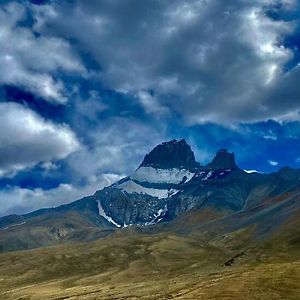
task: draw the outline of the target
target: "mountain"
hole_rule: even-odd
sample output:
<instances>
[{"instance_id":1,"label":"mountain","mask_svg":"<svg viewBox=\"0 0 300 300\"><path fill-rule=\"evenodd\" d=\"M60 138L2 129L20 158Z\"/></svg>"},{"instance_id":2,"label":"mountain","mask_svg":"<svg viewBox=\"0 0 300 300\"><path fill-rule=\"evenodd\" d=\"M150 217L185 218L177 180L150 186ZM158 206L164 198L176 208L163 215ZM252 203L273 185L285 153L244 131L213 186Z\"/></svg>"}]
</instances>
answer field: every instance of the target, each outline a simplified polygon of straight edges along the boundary
<instances>
[{"instance_id":1,"label":"mountain","mask_svg":"<svg viewBox=\"0 0 300 300\"><path fill-rule=\"evenodd\" d=\"M124 178L110 186L98 191L93 195L59 207L39 210L25 215L14 215L0 218L0 251L27 249L71 241L89 241L115 234L122 228L128 228L136 232L149 234L163 232L173 232L177 234L185 234L190 233L197 234L206 232L207 235L226 233L256 225L258 234L268 234L289 220L294 218L299 212L300 171L286 167L275 173L268 174L248 173L239 168L236 163L234 154L224 149L219 150L209 164L203 165L197 162L193 152L185 140L173 140L159 145L146 155L142 163L133 174Z\"/></svg>"},{"instance_id":2,"label":"mountain","mask_svg":"<svg viewBox=\"0 0 300 300\"><path fill-rule=\"evenodd\" d=\"M178 141L177 140L173 140L169 142L165 142L155 147L150 153L146 155L140 167L151 167L159 169L182 168L189 170L198 169L200 166L198 162L196 162L194 154L190 147L184 139Z\"/></svg>"},{"instance_id":3,"label":"mountain","mask_svg":"<svg viewBox=\"0 0 300 300\"><path fill-rule=\"evenodd\" d=\"M234 153L229 153L226 149L222 149L217 152L217 153L210 164L209 165L208 164L209 168L217 170L220 169L233 169L237 167L235 161Z\"/></svg>"},{"instance_id":4,"label":"mountain","mask_svg":"<svg viewBox=\"0 0 300 300\"><path fill-rule=\"evenodd\" d=\"M285 167L272 174L248 173L239 168L234 155L225 149L219 150L208 165L197 163L189 145L183 140L173 140L157 146L147 155L135 172L110 186L96 192L95 194L59 207L38 210L28 214L7 216L0 219L0 298L7 299L255 299L299 299L300 254L300 170ZM31 251L10 251L22 249Z\"/></svg>"}]
</instances>

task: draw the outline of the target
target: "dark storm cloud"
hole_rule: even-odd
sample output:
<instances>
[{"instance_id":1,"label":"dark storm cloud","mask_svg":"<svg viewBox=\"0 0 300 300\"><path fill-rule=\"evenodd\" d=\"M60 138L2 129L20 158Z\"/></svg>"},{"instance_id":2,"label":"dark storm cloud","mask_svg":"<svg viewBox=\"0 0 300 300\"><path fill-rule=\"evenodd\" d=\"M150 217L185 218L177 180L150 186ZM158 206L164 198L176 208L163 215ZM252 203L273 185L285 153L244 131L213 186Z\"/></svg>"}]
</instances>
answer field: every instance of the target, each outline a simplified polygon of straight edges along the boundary
<instances>
[{"instance_id":1,"label":"dark storm cloud","mask_svg":"<svg viewBox=\"0 0 300 300\"><path fill-rule=\"evenodd\" d=\"M299 20L284 20L272 18L267 12L278 7L283 11L298 9L296 1L281 0L231 1L156 1L146 2L134 0L118 1L77 1L35 7L36 24L35 29L42 34L55 35L76 40L79 48L92 56L100 64L99 79L109 88L134 95L147 112L166 112L171 109L179 113L190 123L216 122L214 123L251 122L271 119L278 120L299 120L300 96L298 66L286 72L285 67L295 56L295 48L285 45L285 37L292 35ZM150 93L151 97L142 97Z\"/></svg>"}]
</instances>

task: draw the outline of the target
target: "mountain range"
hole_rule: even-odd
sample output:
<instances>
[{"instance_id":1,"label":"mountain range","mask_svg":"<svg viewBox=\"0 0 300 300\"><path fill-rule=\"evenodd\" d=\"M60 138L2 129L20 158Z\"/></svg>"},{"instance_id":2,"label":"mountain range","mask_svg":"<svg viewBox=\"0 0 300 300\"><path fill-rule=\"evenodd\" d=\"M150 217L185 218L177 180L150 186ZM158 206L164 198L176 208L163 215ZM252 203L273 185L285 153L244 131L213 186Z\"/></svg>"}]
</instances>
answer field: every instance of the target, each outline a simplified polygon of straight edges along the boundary
<instances>
[{"instance_id":1,"label":"mountain range","mask_svg":"<svg viewBox=\"0 0 300 300\"><path fill-rule=\"evenodd\" d=\"M246 228L255 227L255 237L269 235L279 228L299 217L300 207L300 170L285 167L274 173L268 174L263 174L255 172L249 173L239 168L234 155L225 149L219 150L209 164L203 165L196 161L194 154L187 142L183 139L165 142L157 146L145 156L141 164L134 173L103 189L95 192L95 194L59 207L42 209L23 215L11 215L0 218L0 251L22 250L74 241L89 241L108 236L120 231L125 232L129 230L139 233L175 232L181 234L195 232L208 235L217 234L223 234Z\"/></svg>"},{"instance_id":2,"label":"mountain range","mask_svg":"<svg viewBox=\"0 0 300 300\"><path fill-rule=\"evenodd\" d=\"M55 300L70 299L90 300L95 299L152 299L204 299L261 299L298 300L300 292L300 170L285 167L274 173L266 174L245 171L239 167L234 155L225 149L219 150L209 164L199 164L186 140L173 140L158 145L147 155L134 173L89 196L59 207L42 209L23 215L12 215L0 218L0 289L0 298L8 300L43 299Z\"/></svg>"}]
</instances>

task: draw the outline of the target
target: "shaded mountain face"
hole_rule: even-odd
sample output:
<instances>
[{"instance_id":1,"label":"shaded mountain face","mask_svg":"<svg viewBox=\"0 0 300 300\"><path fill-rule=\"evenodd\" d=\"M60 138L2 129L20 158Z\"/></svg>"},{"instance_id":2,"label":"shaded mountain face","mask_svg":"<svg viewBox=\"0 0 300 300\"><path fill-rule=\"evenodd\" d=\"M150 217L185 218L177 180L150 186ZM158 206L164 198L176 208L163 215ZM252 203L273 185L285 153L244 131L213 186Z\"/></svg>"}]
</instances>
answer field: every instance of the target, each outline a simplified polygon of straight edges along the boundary
<instances>
[{"instance_id":1,"label":"shaded mountain face","mask_svg":"<svg viewBox=\"0 0 300 300\"><path fill-rule=\"evenodd\" d=\"M157 146L146 156L138 169L131 175L121 180L112 186L96 193L97 202L102 216L109 222L118 227L126 227L130 225L136 225L145 226L171 220L185 211L197 206L213 206L217 209L226 210L237 210L243 206L247 192L239 186L239 180L247 175L236 166L233 153L229 153L223 149L218 152L211 163L206 166L202 166L196 162L194 154L190 147L185 140L173 140ZM235 190L232 194L228 193L228 189Z\"/></svg>"},{"instance_id":2,"label":"shaded mountain face","mask_svg":"<svg viewBox=\"0 0 300 300\"><path fill-rule=\"evenodd\" d=\"M226 149L222 149L220 150L219 150L213 160L208 166L209 168L217 170L220 169L233 169L237 167L235 161L234 153L229 153Z\"/></svg>"},{"instance_id":3,"label":"shaded mountain face","mask_svg":"<svg viewBox=\"0 0 300 300\"><path fill-rule=\"evenodd\" d=\"M22 216L11 216L0 218L0 251L29 248L54 244L62 241L77 240L90 240L105 236L123 227L134 226L147 230L158 224L171 224L185 220L181 227L189 231L191 220L183 217L193 211L201 215L201 221L196 228L208 221L237 215L250 216L246 223L239 217L224 219L229 221L225 224L229 228L238 228L257 222L263 214L271 220L276 217L280 210L273 208L278 205L274 199L281 199L283 207L294 208L285 210L284 217L288 218L290 214L294 214L300 206L299 202L294 202L298 195L297 191L300 186L300 171L286 167L275 173L270 174L246 173L236 165L234 154L222 149L217 152L211 163L205 166L199 164L196 160L193 152L185 140L173 140L157 146L145 157L142 163L134 173L110 186L98 191L93 195L56 208L39 210ZM285 206L284 201L291 198L289 206ZM272 210L275 215L268 215ZM230 222L235 224L231 227Z\"/></svg>"},{"instance_id":4,"label":"shaded mountain face","mask_svg":"<svg viewBox=\"0 0 300 300\"><path fill-rule=\"evenodd\" d=\"M192 170L199 167L199 163L196 162L194 154L190 147L184 139L177 141L178 140L173 140L169 142L165 142L155 147L150 153L146 155L140 167L150 167L162 169L177 168L184 168L188 170Z\"/></svg>"}]
</instances>

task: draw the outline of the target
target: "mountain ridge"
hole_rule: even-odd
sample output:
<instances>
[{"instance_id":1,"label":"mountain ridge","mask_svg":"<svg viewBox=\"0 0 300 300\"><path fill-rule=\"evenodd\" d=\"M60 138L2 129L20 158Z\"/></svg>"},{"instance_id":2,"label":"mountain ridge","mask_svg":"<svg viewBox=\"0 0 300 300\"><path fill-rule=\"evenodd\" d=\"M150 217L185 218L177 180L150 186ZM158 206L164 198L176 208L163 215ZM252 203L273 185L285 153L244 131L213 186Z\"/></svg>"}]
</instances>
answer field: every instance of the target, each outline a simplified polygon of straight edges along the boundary
<instances>
[{"instance_id":1,"label":"mountain ridge","mask_svg":"<svg viewBox=\"0 0 300 300\"><path fill-rule=\"evenodd\" d=\"M258 220L253 213L253 209L256 214L268 214L268 210L275 204L267 199L281 197L287 201L290 196L296 194L297 187L300 187L300 170L285 167L272 174L248 173L239 168L235 161L235 155L225 149L219 150L209 164L203 165L196 162L194 154L189 145L183 140L173 140L160 144L147 154L138 169L132 174L105 188L97 191L92 195L55 208L42 209L23 215L13 215L0 218L0 251L34 248L69 241L86 241L109 235L116 231L126 227L149 228L149 232L165 228L171 228L178 221L178 217L194 211L204 215L197 229L203 228L208 218L203 212L210 211L210 221L217 220L222 216L229 217L237 213L250 216L254 224ZM236 221L233 217L232 222L240 224L241 228L245 226L242 220ZM188 220L186 224L182 224L182 228L191 228ZM295 206L295 210L300 206L298 201ZM287 214L294 213L288 210ZM264 203L268 203L267 209Z\"/></svg>"}]
</instances>

